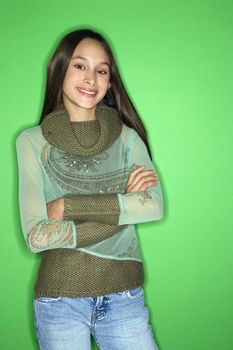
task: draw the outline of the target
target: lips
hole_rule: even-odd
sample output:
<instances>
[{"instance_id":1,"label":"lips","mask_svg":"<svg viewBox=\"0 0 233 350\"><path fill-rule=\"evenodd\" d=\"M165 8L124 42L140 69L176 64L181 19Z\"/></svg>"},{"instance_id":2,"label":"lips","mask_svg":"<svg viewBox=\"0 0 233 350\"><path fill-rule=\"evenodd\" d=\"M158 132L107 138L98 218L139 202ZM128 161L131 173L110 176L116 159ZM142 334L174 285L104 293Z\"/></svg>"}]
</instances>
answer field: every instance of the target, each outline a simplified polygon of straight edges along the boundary
<instances>
[{"instance_id":1,"label":"lips","mask_svg":"<svg viewBox=\"0 0 233 350\"><path fill-rule=\"evenodd\" d=\"M95 97L97 93L97 91L92 89L85 89L78 87L77 89L79 93L85 96L90 97Z\"/></svg>"}]
</instances>

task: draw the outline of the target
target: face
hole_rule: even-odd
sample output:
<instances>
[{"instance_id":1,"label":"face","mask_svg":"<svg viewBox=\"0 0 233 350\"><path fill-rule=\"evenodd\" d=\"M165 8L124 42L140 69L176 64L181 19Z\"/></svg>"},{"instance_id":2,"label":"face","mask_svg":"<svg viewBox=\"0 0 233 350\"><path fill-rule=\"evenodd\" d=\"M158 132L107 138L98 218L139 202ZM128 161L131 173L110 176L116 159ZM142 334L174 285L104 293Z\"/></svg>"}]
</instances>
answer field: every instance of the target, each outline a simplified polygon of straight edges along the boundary
<instances>
[{"instance_id":1,"label":"face","mask_svg":"<svg viewBox=\"0 0 233 350\"><path fill-rule=\"evenodd\" d=\"M62 89L62 96L63 102L68 111L73 110L84 112L83 110L89 111L94 111L97 104L102 100L110 86L110 66L109 57L100 43L92 38L85 38L79 43L74 51L67 69Z\"/></svg>"}]
</instances>

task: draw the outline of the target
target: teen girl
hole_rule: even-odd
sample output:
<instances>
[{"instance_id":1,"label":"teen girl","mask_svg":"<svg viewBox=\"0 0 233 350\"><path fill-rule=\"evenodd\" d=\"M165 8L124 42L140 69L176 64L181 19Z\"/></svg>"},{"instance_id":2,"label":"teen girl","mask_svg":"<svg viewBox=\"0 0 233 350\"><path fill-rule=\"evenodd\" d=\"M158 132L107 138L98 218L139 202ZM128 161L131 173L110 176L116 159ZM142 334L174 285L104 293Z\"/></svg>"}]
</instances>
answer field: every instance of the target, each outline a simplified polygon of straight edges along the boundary
<instances>
[{"instance_id":1,"label":"teen girl","mask_svg":"<svg viewBox=\"0 0 233 350\"><path fill-rule=\"evenodd\" d=\"M160 185L152 162L145 129L126 91L119 74L111 49L102 35L84 28L68 34L60 42L48 66L47 84L40 125L23 131L17 138L17 151L19 172L20 214L25 239L31 252L43 252L42 259L35 287L34 315L37 338L41 349L56 350L87 350L91 348L90 335L93 335L100 349L107 350L148 350L157 349L148 320L148 312L143 300L143 267L137 241L134 224L161 219L163 212L163 203Z\"/></svg>"}]
</instances>

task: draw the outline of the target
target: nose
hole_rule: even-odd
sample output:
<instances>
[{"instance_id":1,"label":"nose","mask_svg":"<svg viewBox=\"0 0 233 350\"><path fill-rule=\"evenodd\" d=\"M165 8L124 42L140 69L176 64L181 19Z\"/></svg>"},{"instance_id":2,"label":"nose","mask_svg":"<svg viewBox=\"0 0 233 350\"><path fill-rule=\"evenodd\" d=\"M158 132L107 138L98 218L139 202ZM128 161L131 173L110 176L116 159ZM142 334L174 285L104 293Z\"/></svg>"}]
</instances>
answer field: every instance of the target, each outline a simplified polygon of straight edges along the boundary
<instances>
[{"instance_id":1,"label":"nose","mask_svg":"<svg viewBox=\"0 0 233 350\"><path fill-rule=\"evenodd\" d=\"M91 70L90 70L86 72L85 78L85 82L92 86L95 85L96 81L96 79L95 72Z\"/></svg>"}]
</instances>

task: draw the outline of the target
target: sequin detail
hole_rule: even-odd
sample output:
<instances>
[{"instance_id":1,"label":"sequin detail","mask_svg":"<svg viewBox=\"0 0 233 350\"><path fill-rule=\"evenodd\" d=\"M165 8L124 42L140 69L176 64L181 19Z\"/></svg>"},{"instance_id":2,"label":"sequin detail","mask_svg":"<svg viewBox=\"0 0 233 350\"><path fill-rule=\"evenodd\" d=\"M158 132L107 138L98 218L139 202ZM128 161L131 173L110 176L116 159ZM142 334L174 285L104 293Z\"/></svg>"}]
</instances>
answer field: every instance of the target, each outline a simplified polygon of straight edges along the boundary
<instances>
[{"instance_id":1,"label":"sequin detail","mask_svg":"<svg viewBox=\"0 0 233 350\"><path fill-rule=\"evenodd\" d=\"M73 155L65 154L61 156L61 159L64 159L64 164L68 167L72 167L76 169L78 171L83 170L88 173L89 171L93 172L97 172L99 171L98 167L104 160L108 159L109 155L107 152L104 152L99 155L83 157L84 156L77 156Z\"/></svg>"},{"instance_id":2,"label":"sequin detail","mask_svg":"<svg viewBox=\"0 0 233 350\"><path fill-rule=\"evenodd\" d=\"M93 194L102 193L124 193L128 179L129 173L131 170L127 165L127 153L127 148L123 157L123 167L120 169L101 174L97 166L100 167L104 162L109 161L109 153L105 151L96 155L87 157L72 155L60 150L53 146L47 143L42 150L41 157L41 161L47 173L52 180L56 182L59 187L66 192L71 193Z\"/></svg>"}]
</instances>

